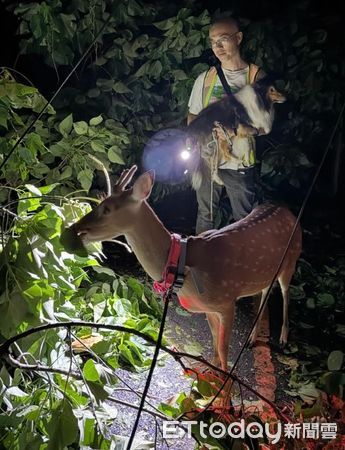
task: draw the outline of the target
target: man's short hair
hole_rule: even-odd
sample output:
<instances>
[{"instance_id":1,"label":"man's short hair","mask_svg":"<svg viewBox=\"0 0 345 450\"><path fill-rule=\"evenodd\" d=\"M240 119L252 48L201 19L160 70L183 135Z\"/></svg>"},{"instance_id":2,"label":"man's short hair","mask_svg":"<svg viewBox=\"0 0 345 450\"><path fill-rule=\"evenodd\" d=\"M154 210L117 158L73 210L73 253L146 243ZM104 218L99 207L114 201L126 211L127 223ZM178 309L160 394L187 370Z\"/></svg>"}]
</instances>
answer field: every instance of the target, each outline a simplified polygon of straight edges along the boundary
<instances>
[{"instance_id":1,"label":"man's short hair","mask_svg":"<svg viewBox=\"0 0 345 450\"><path fill-rule=\"evenodd\" d=\"M240 30L240 26L239 22L236 18L232 16L227 15L225 16L217 16L212 19L210 26L210 28L218 24L225 24L236 27L238 30L239 32Z\"/></svg>"}]
</instances>

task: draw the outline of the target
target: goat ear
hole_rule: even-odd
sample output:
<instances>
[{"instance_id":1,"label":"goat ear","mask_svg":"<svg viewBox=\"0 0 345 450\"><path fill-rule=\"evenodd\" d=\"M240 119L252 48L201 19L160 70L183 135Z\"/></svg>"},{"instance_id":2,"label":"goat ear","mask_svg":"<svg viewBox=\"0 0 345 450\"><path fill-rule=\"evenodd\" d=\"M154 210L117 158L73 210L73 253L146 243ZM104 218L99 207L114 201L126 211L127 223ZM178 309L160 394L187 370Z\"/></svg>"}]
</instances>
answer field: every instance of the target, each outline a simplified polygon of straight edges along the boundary
<instances>
[{"instance_id":1,"label":"goat ear","mask_svg":"<svg viewBox=\"0 0 345 450\"><path fill-rule=\"evenodd\" d=\"M150 196L154 181L154 172L155 171L151 170L139 176L139 177L135 182L133 186L133 197L137 200L141 201L146 199Z\"/></svg>"}]
</instances>

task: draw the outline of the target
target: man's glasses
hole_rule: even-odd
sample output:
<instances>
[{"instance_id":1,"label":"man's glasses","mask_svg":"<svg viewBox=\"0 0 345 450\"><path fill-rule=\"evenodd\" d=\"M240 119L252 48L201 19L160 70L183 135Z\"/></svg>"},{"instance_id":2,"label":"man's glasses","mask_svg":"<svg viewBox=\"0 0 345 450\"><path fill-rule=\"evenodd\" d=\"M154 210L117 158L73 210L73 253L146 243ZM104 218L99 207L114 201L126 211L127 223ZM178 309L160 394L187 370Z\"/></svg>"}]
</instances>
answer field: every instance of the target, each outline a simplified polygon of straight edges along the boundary
<instances>
[{"instance_id":1,"label":"man's glasses","mask_svg":"<svg viewBox=\"0 0 345 450\"><path fill-rule=\"evenodd\" d=\"M233 36L237 34L240 31L237 31L231 34L232 35L227 35L222 37L215 41L210 40L210 45L212 48L219 47L223 47L224 45L225 44L229 42Z\"/></svg>"}]
</instances>

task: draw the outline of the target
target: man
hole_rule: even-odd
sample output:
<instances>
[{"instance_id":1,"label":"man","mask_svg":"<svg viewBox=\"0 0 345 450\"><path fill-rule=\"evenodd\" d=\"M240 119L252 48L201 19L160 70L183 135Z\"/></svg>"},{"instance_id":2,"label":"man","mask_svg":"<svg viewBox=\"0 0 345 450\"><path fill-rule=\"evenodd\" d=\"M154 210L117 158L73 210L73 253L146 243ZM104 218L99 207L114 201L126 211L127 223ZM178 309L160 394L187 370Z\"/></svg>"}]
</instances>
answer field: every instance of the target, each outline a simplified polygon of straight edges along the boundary
<instances>
[{"instance_id":1,"label":"man","mask_svg":"<svg viewBox=\"0 0 345 450\"><path fill-rule=\"evenodd\" d=\"M255 153L255 138L239 133L235 130L227 130L232 142L231 151L232 158L223 158L218 165L217 175L224 185L231 204L232 214L235 222L249 214L256 204L256 193L254 177ZM264 75L261 69L253 64L249 65L240 57L240 45L244 35L239 28L238 22L232 17L218 18L210 25L209 36L210 42L213 52L220 62L226 80L233 94L249 83L253 83ZM212 102L220 100L226 94L215 67L213 67L208 71L202 73L195 81L189 102L188 124L207 106ZM214 217L220 201L222 186L212 180L211 169L203 172L201 187L196 190L198 207L196 234L214 228ZM215 130L218 140L218 145L223 144L226 137L224 132L218 126Z\"/></svg>"}]
</instances>

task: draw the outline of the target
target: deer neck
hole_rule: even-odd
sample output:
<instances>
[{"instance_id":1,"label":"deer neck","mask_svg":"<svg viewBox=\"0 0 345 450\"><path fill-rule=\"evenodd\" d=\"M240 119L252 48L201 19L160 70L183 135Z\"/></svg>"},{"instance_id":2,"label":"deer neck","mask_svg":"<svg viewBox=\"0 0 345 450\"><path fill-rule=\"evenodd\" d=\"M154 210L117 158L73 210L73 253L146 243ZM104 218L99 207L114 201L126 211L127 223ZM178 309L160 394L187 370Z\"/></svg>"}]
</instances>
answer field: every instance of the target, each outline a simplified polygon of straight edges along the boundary
<instances>
[{"instance_id":1,"label":"deer neck","mask_svg":"<svg viewBox=\"0 0 345 450\"><path fill-rule=\"evenodd\" d=\"M138 217L132 229L125 234L126 239L146 273L154 280L160 280L167 260L171 241L171 235L149 205L144 201L141 206Z\"/></svg>"}]
</instances>

